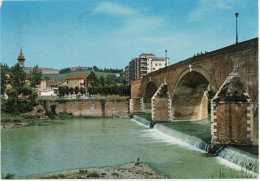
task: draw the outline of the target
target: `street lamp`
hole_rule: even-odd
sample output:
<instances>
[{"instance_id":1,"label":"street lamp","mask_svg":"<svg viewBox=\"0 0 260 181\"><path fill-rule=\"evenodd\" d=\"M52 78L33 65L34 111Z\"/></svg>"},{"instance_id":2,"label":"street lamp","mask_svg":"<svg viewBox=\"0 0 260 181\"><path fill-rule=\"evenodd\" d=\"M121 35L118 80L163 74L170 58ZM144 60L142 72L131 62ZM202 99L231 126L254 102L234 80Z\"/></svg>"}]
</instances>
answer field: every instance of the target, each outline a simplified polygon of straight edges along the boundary
<instances>
[{"instance_id":1,"label":"street lamp","mask_svg":"<svg viewBox=\"0 0 260 181\"><path fill-rule=\"evenodd\" d=\"M238 37L237 24L237 18L239 14L240 13L235 13L236 19L236 43L238 43Z\"/></svg>"}]
</instances>

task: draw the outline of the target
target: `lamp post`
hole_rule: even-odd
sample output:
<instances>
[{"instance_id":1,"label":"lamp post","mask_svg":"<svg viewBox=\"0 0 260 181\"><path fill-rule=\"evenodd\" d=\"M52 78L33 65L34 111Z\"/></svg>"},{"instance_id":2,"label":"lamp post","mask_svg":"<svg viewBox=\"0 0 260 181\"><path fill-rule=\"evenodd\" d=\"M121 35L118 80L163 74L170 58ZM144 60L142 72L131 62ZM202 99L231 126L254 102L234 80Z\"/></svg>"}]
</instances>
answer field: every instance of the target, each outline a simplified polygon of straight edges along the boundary
<instances>
[{"instance_id":1,"label":"lamp post","mask_svg":"<svg viewBox=\"0 0 260 181\"><path fill-rule=\"evenodd\" d=\"M237 18L239 14L240 13L235 13L236 19L236 43L238 43L238 37L237 24Z\"/></svg>"},{"instance_id":2,"label":"lamp post","mask_svg":"<svg viewBox=\"0 0 260 181\"><path fill-rule=\"evenodd\" d=\"M167 60L167 50L165 50L165 55Z\"/></svg>"}]
</instances>

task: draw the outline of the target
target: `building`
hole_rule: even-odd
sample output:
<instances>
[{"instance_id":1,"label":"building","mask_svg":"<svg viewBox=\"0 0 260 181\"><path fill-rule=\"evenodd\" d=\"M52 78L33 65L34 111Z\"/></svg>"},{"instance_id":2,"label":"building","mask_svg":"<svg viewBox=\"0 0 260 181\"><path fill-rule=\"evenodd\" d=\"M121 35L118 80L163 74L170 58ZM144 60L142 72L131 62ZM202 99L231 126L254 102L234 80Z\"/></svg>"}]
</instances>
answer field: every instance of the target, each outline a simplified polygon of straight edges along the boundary
<instances>
[{"instance_id":1,"label":"building","mask_svg":"<svg viewBox=\"0 0 260 181\"><path fill-rule=\"evenodd\" d=\"M72 75L70 76L69 76L66 78L67 84L69 88L71 87L75 88L77 85L80 89L80 87L87 87L87 83L86 78L87 80L88 75Z\"/></svg>"},{"instance_id":2,"label":"building","mask_svg":"<svg viewBox=\"0 0 260 181\"><path fill-rule=\"evenodd\" d=\"M17 59L18 60L18 64L22 67L23 67L24 70L24 63L25 59L23 53L22 54L22 50L21 48L20 53Z\"/></svg>"},{"instance_id":3,"label":"building","mask_svg":"<svg viewBox=\"0 0 260 181\"><path fill-rule=\"evenodd\" d=\"M126 66L125 69L125 80L128 84L130 82L129 77L129 66Z\"/></svg>"},{"instance_id":4,"label":"building","mask_svg":"<svg viewBox=\"0 0 260 181\"><path fill-rule=\"evenodd\" d=\"M145 76L151 72L158 70L167 66L168 66L168 62L169 58L165 57L166 58L160 57L156 57L155 54L149 53L151 54L143 53L138 57L140 58L135 58L130 61L128 66L125 67L126 76L125 77L126 82L130 83L131 80L134 80L139 79Z\"/></svg>"}]
</instances>

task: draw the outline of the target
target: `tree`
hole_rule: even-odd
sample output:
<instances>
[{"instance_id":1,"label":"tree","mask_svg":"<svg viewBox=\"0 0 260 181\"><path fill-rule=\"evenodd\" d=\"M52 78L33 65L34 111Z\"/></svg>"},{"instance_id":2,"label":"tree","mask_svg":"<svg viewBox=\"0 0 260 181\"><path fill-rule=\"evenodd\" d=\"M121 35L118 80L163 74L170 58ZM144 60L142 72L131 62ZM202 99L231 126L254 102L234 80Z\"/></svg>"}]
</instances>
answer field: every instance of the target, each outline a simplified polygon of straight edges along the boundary
<instances>
[{"instance_id":1,"label":"tree","mask_svg":"<svg viewBox=\"0 0 260 181\"><path fill-rule=\"evenodd\" d=\"M7 80L7 76L6 78L5 72L3 68L1 68L1 95L3 95L5 91L7 82L6 83Z\"/></svg>"},{"instance_id":2,"label":"tree","mask_svg":"<svg viewBox=\"0 0 260 181\"><path fill-rule=\"evenodd\" d=\"M99 79L99 80L100 83L103 87L105 83L105 79L103 75L101 75Z\"/></svg>"},{"instance_id":3,"label":"tree","mask_svg":"<svg viewBox=\"0 0 260 181\"><path fill-rule=\"evenodd\" d=\"M71 99L72 97L72 95L74 91L74 89L75 88L71 87L70 86L69 91L71 95Z\"/></svg>"},{"instance_id":4,"label":"tree","mask_svg":"<svg viewBox=\"0 0 260 181\"><path fill-rule=\"evenodd\" d=\"M112 81L110 76L108 74L106 77L106 84L108 85L112 84Z\"/></svg>"},{"instance_id":5,"label":"tree","mask_svg":"<svg viewBox=\"0 0 260 181\"><path fill-rule=\"evenodd\" d=\"M65 95L65 86L60 86L58 89L58 93L60 97L60 98Z\"/></svg>"},{"instance_id":6,"label":"tree","mask_svg":"<svg viewBox=\"0 0 260 181\"><path fill-rule=\"evenodd\" d=\"M82 87L81 86L80 91L81 95L86 94L86 88Z\"/></svg>"},{"instance_id":7,"label":"tree","mask_svg":"<svg viewBox=\"0 0 260 181\"><path fill-rule=\"evenodd\" d=\"M79 91L79 87L77 85L74 90L75 94L77 95Z\"/></svg>"},{"instance_id":8,"label":"tree","mask_svg":"<svg viewBox=\"0 0 260 181\"><path fill-rule=\"evenodd\" d=\"M95 75L94 71L90 71L92 72L88 75L87 80L92 87L97 86L99 82L99 80L97 76Z\"/></svg>"},{"instance_id":9,"label":"tree","mask_svg":"<svg viewBox=\"0 0 260 181\"><path fill-rule=\"evenodd\" d=\"M32 74L32 76L30 82L31 80L31 85L33 88L37 88L35 87L40 84L42 80L42 72L39 68L37 64L33 69Z\"/></svg>"},{"instance_id":10,"label":"tree","mask_svg":"<svg viewBox=\"0 0 260 181\"><path fill-rule=\"evenodd\" d=\"M68 86L65 86L65 93L67 96L70 92L70 90Z\"/></svg>"},{"instance_id":11,"label":"tree","mask_svg":"<svg viewBox=\"0 0 260 181\"><path fill-rule=\"evenodd\" d=\"M12 87L15 89L22 87L25 85L26 75L22 68L19 64L16 64L13 68L12 66L11 82Z\"/></svg>"}]
</instances>

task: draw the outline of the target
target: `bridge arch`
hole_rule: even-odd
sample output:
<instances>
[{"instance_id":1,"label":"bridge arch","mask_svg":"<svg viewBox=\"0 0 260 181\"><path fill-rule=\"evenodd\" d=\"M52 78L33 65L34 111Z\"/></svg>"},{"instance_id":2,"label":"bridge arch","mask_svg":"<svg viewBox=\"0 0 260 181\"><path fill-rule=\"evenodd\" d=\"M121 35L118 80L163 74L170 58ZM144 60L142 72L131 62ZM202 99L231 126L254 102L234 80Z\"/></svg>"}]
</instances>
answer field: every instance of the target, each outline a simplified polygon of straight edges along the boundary
<instances>
[{"instance_id":1,"label":"bridge arch","mask_svg":"<svg viewBox=\"0 0 260 181\"><path fill-rule=\"evenodd\" d=\"M206 95L206 91L208 90L210 85L214 89L215 85L214 81L208 72L201 67L193 67L191 72L189 68L184 70L178 78L174 86L172 96L172 105L176 120L199 120L207 118L208 114L208 100Z\"/></svg>"},{"instance_id":2,"label":"bridge arch","mask_svg":"<svg viewBox=\"0 0 260 181\"><path fill-rule=\"evenodd\" d=\"M151 99L153 95L154 95L158 88L156 84L154 83L156 82L150 81L148 82L147 83L145 87L144 95L143 97L144 109L149 112L151 109Z\"/></svg>"}]
</instances>

